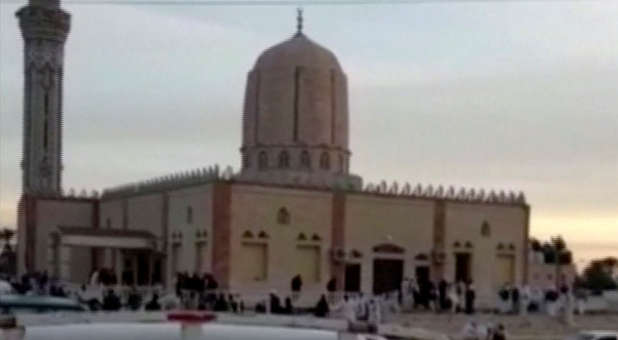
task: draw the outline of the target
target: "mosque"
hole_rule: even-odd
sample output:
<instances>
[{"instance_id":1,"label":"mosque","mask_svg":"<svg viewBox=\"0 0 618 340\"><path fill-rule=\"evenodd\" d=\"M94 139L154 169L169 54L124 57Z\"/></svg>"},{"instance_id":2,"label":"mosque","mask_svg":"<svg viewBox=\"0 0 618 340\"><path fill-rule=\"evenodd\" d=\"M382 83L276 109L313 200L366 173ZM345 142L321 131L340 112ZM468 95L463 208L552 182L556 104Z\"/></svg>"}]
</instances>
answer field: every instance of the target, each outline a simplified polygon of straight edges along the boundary
<instances>
[{"instance_id":1,"label":"mosque","mask_svg":"<svg viewBox=\"0 0 618 340\"><path fill-rule=\"evenodd\" d=\"M18 272L46 271L51 275L70 282L84 283L95 268L107 268L139 285L160 284L170 288L177 272L213 274L221 288L237 292L289 291L291 278L301 275L304 294L320 294L332 278L339 291L379 293L397 289L405 276L425 279L474 282L480 306L490 302L498 288L506 283L524 284L528 278L529 207L522 193L389 183L363 184L362 178L350 171L349 126L347 77L335 55L303 34L301 17L294 36L262 52L248 74L242 120L241 170L214 166L106 189L102 193L78 194L62 191L63 53L70 26L70 15L60 8L60 0L31 0L16 13L24 40L23 194L18 205Z\"/></svg>"}]
</instances>

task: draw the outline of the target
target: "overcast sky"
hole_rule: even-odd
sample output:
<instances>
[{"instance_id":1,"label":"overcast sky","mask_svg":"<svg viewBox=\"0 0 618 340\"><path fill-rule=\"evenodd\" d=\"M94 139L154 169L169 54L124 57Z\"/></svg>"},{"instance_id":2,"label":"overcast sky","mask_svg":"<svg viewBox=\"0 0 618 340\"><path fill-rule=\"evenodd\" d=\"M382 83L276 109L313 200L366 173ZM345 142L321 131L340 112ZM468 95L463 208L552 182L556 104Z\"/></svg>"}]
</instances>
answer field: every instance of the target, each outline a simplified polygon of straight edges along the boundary
<instances>
[{"instance_id":1,"label":"overcast sky","mask_svg":"<svg viewBox=\"0 0 618 340\"><path fill-rule=\"evenodd\" d=\"M472 187L523 190L532 207L532 235L544 238L561 233L577 252L576 259L618 254L618 29L618 1L528 1L520 2L361 6L305 6L305 31L309 37L334 51L348 76L350 91L352 171L363 176L366 182L391 181ZM241 112L246 75L262 50L291 36L295 29L295 7L145 6L64 4L73 17L65 53L64 144L64 187L98 189L173 172L215 164L239 166ZM22 102L22 43L14 13L18 4L0 4L0 130L1 136L0 225L15 226L16 201L20 192L20 169Z\"/></svg>"}]
</instances>

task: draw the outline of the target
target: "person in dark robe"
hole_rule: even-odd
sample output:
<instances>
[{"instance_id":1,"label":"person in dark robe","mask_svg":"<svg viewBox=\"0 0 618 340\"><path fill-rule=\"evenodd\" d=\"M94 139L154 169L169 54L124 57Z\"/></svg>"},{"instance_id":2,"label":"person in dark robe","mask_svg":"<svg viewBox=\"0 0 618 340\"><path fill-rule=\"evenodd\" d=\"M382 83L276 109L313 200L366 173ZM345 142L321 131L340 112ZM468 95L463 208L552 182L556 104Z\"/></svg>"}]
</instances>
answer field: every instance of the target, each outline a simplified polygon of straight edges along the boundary
<instances>
[{"instance_id":1,"label":"person in dark robe","mask_svg":"<svg viewBox=\"0 0 618 340\"><path fill-rule=\"evenodd\" d=\"M292 315L293 313L293 308L292 301L290 297L286 297L285 302L284 308L283 309L283 313L288 315Z\"/></svg>"},{"instance_id":2,"label":"person in dark robe","mask_svg":"<svg viewBox=\"0 0 618 340\"><path fill-rule=\"evenodd\" d=\"M103 307L102 309L106 311L116 311L120 310L121 306L120 298L115 294L114 290L110 289L105 296L103 300Z\"/></svg>"},{"instance_id":3,"label":"person in dark robe","mask_svg":"<svg viewBox=\"0 0 618 340\"><path fill-rule=\"evenodd\" d=\"M441 279L438 284L438 296L439 308L442 312L442 310L447 310L448 308L446 304L447 304L447 290L448 284L445 279Z\"/></svg>"},{"instance_id":4,"label":"person in dark robe","mask_svg":"<svg viewBox=\"0 0 618 340\"><path fill-rule=\"evenodd\" d=\"M476 296L475 291L471 282L466 285L465 298L465 313L468 314L474 314L475 310L475 300Z\"/></svg>"},{"instance_id":5,"label":"person in dark robe","mask_svg":"<svg viewBox=\"0 0 618 340\"><path fill-rule=\"evenodd\" d=\"M321 297L318 302L315 309L315 316L318 317L327 317L329 313L329 307L328 303L324 294L322 294Z\"/></svg>"},{"instance_id":6,"label":"person in dark robe","mask_svg":"<svg viewBox=\"0 0 618 340\"><path fill-rule=\"evenodd\" d=\"M157 311L161 310L161 306L158 300L159 298L158 294L156 293L154 293L151 299L145 306L145 310L148 311Z\"/></svg>"},{"instance_id":7,"label":"person in dark robe","mask_svg":"<svg viewBox=\"0 0 618 340\"><path fill-rule=\"evenodd\" d=\"M274 291L270 293L270 313L273 314L278 314L282 312L281 302L279 297Z\"/></svg>"},{"instance_id":8,"label":"person in dark robe","mask_svg":"<svg viewBox=\"0 0 618 340\"><path fill-rule=\"evenodd\" d=\"M491 339L492 340L506 340L506 335L504 326L501 324L499 324L497 328L493 331L493 335Z\"/></svg>"},{"instance_id":9,"label":"person in dark robe","mask_svg":"<svg viewBox=\"0 0 618 340\"><path fill-rule=\"evenodd\" d=\"M214 307L214 311L221 312L227 312L229 307L229 306L224 294L221 293L215 302Z\"/></svg>"},{"instance_id":10,"label":"person in dark robe","mask_svg":"<svg viewBox=\"0 0 618 340\"><path fill-rule=\"evenodd\" d=\"M294 276L291 281L291 288L292 292L300 292L302 288L302 279L300 275L301 274L298 274Z\"/></svg>"},{"instance_id":11,"label":"person in dark robe","mask_svg":"<svg viewBox=\"0 0 618 340\"><path fill-rule=\"evenodd\" d=\"M331 278L328 282L326 287L328 292L335 292L337 288L336 278Z\"/></svg>"},{"instance_id":12,"label":"person in dark robe","mask_svg":"<svg viewBox=\"0 0 618 340\"><path fill-rule=\"evenodd\" d=\"M139 309L141 305L141 297L137 291L135 287L132 287L127 300L127 305L129 309L135 311Z\"/></svg>"}]
</instances>

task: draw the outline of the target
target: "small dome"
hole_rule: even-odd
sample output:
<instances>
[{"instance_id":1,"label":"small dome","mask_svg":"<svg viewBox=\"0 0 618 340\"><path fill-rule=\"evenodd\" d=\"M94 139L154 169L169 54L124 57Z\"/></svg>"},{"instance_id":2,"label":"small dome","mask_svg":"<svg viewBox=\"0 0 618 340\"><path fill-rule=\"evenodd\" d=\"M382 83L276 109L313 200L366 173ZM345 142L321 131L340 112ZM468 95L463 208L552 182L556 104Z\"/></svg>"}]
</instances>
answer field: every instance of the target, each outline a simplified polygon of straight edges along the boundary
<instances>
[{"instance_id":1,"label":"small dome","mask_svg":"<svg viewBox=\"0 0 618 340\"><path fill-rule=\"evenodd\" d=\"M266 50L259 56L253 69L266 69L301 66L322 69L333 69L342 72L340 65L335 55L329 50L314 42L302 33L296 33L293 37Z\"/></svg>"}]
</instances>

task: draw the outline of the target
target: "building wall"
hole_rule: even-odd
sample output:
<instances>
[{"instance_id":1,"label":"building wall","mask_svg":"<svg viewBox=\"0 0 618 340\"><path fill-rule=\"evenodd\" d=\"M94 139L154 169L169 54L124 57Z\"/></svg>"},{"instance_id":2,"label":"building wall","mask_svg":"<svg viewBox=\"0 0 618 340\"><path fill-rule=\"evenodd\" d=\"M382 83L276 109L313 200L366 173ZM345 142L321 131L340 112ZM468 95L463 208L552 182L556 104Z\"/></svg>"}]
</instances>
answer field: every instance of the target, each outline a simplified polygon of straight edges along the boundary
<instances>
[{"instance_id":1,"label":"building wall","mask_svg":"<svg viewBox=\"0 0 618 340\"><path fill-rule=\"evenodd\" d=\"M455 254L460 252L471 253L471 275L477 294L480 303L491 301L495 296L497 289L505 282L499 282L496 272L498 255L514 257L514 283L521 285L524 281L527 238L527 208L523 206L515 206L452 202L447 202L446 206L445 227L445 271L446 279L451 282L455 279ZM482 233L482 227L485 221L489 226L489 233L486 237ZM503 249L498 249L501 243ZM472 247L467 246L468 241Z\"/></svg>"},{"instance_id":2,"label":"building wall","mask_svg":"<svg viewBox=\"0 0 618 340\"><path fill-rule=\"evenodd\" d=\"M373 263L376 258L392 257L404 259L404 276L411 277L415 275L415 269L417 265L425 265L428 263L414 260L419 253L429 254L433 246L433 201L415 200L393 197L384 197L362 194L348 194L346 200L345 223L345 249L349 252L354 249L362 252L362 257L357 261L361 263L361 289L365 292L373 292ZM374 253L373 248L381 244L394 244L404 249L404 253L400 255L390 255Z\"/></svg>"},{"instance_id":3,"label":"building wall","mask_svg":"<svg viewBox=\"0 0 618 340\"><path fill-rule=\"evenodd\" d=\"M123 224L123 209L124 199L118 199L116 200L102 201L101 204L100 219L99 224L101 228L120 229L124 229Z\"/></svg>"},{"instance_id":4,"label":"building wall","mask_svg":"<svg viewBox=\"0 0 618 340\"><path fill-rule=\"evenodd\" d=\"M236 290L241 288L247 291L267 291L274 289L281 291L289 291L291 278L307 268L298 268L302 264L313 263L318 272L314 280L308 277L303 278L303 291L323 291L327 282L330 278L330 272L328 251L331 243L331 235L332 193L324 191L302 190L248 185L233 185L231 191L231 235L230 242L231 256L230 287ZM260 247L266 250L266 277L262 280L247 279L242 273L254 270L259 261L252 263L246 260L247 255L260 253L253 251ZM289 223L280 224L278 218L282 208L288 212ZM298 240L301 233L305 236L306 240ZM313 240L315 234L320 240ZM267 234L260 237L260 233ZM315 250L313 255L308 254Z\"/></svg>"},{"instance_id":5,"label":"building wall","mask_svg":"<svg viewBox=\"0 0 618 340\"><path fill-rule=\"evenodd\" d=\"M47 270L50 274L54 272L54 265L49 247L51 234L57 231L57 226L92 226L96 202L85 200L72 200L38 199L36 206L36 238L35 265L34 270L39 271ZM92 263L90 248L71 247L68 251L71 255L64 259L70 261L66 264L69 268L70 280L74 282L86 282L89 274L89 270L83 270L86 268L90 269Z\"/></svg>"},{"instance_id":6,"label":"building wall","mask_svg":"<svg viewBox=\"0 0 618 340\"><path fill-rule=\"evenodd\" d=\"M212 255L212 184L173 191L169 193L169 214L167 235L168 239L167 254L167 270L168 282L172 283L176 272L187 272L191 274L195 272L202 273L211 271ZM201 263L203 268L197 268L197 245L199 241L203 243ZM189 217L189 207L192 211L192 218ZM175 260L177 265L172 264Z\"/></svg>"}]
</instances>

